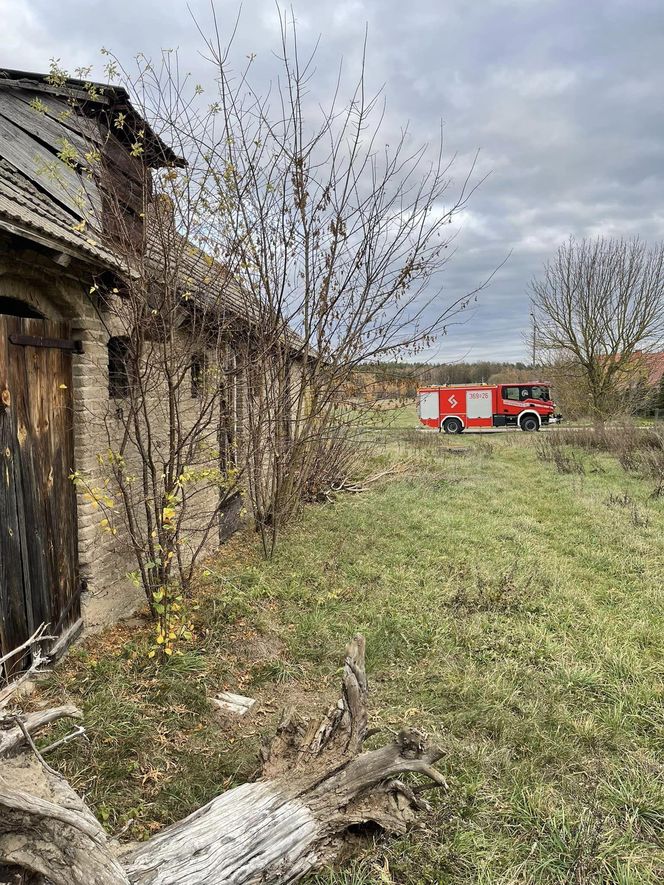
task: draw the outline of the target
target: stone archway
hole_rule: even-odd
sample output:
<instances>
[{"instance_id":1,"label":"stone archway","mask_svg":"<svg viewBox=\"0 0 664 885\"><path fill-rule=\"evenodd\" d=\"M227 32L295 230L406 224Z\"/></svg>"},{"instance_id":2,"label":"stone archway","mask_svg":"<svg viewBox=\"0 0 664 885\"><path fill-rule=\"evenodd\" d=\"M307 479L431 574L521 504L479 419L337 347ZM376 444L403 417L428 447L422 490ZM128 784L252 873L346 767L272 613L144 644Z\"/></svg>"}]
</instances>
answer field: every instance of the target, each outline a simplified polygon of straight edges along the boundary
<instances>
[{"instance_id":1,"label":"stone archway","mask_svg":"<svg viewBox=\"0 0 664 885\"><path fill-rule=\"evenodd\" d=\"M45 319L45 315L28 302L21 299L2 294L2 287L0 284L0 315L4 315L27 318L38 319Z\"/></svg>"}]
</instances>

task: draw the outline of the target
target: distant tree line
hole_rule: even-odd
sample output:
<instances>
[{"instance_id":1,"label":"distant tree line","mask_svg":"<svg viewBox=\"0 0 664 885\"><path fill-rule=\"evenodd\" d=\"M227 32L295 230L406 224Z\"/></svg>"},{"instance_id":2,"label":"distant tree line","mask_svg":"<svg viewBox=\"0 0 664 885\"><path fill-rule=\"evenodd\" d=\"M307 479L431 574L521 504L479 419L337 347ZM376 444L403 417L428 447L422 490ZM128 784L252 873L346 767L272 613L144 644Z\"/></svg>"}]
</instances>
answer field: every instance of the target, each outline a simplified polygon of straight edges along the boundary
<instances>
[{"instance_id":1,"label":"distant tree line","mask_svg":"<svg viewBox=\"0 0 664 885\"><path fill-rule=\"evenodd\" d=\"M418 387L432 385L458 384L484 382L489 383L514 380L524 380L533 374L532 368L521 362L480 361L480 362L431 363L417 362L408 363L400 362L388 362L377 364L362 365L354 377L352 395L365 399L378 399L411 398L415 396Z\"/></svg>"}]
</instances>

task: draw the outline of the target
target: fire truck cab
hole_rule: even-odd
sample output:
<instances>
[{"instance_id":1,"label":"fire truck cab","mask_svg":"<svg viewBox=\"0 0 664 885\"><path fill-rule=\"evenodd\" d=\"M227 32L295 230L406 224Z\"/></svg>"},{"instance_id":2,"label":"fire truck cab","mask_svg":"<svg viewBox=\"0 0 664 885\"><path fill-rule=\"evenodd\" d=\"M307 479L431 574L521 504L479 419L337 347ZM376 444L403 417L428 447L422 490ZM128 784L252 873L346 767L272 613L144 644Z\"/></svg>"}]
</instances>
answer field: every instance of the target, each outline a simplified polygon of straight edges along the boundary
<instances>
[{"instance_id":1,"label":"fire truck cab","mask_svg":"<svg viewBox=\"0 0 664 885\"><path fill-rule=\"evenodd\" d=\"M556 406L551 397L551 385L544 381L528 381L492 385L482 384L435 386L418 389L418 413L421 424L453 435L472 428L509 427L519 428L524 431L538 431L541 426L559 422L563 417L556 413Z\"/></svg>"}]
</instances>

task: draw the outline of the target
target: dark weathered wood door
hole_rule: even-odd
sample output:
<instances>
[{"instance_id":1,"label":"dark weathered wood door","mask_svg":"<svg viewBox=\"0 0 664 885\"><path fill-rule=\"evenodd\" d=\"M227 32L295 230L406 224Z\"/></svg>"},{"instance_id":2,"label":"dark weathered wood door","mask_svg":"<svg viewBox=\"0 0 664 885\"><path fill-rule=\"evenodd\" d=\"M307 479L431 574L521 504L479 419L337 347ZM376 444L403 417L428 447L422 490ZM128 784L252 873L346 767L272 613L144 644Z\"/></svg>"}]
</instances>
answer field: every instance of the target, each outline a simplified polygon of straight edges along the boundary
<instances>
[{"instance_id":1,"label":"dark weathered wood door","mask_svg":"<svg viewBox=\"0 0 664 885\"><path fill-rule=\"evenodd\" d=\"M75 488L70 477L74 467L72 382L72 343L65 323L0 315L0 657L17 648L43 623L50 624L49 633L60 635L79 615L79 600ZM25 656L12 662L14 669L25 667L29 660Z\"/></svg>"}]
</instances>

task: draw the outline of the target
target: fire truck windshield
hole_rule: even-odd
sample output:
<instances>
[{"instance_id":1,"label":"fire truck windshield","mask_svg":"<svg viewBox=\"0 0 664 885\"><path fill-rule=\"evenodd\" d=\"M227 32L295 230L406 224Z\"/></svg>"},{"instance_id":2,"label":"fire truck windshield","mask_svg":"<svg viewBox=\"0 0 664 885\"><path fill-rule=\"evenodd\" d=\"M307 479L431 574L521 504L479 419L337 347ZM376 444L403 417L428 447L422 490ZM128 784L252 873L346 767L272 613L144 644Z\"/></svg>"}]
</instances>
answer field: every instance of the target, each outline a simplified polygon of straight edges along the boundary
<instances>
[{"instance_id":1,"label":"fire truck windshield","mask_svg":"<svg viewBox=\"0 0 664 885\"><path fill-rule=\"evenodd\" d=\"M532 398L546 401L550 401L550 394L549 389L543 386L536 385L532 387Z\"/></svg>"}]
</instances>

